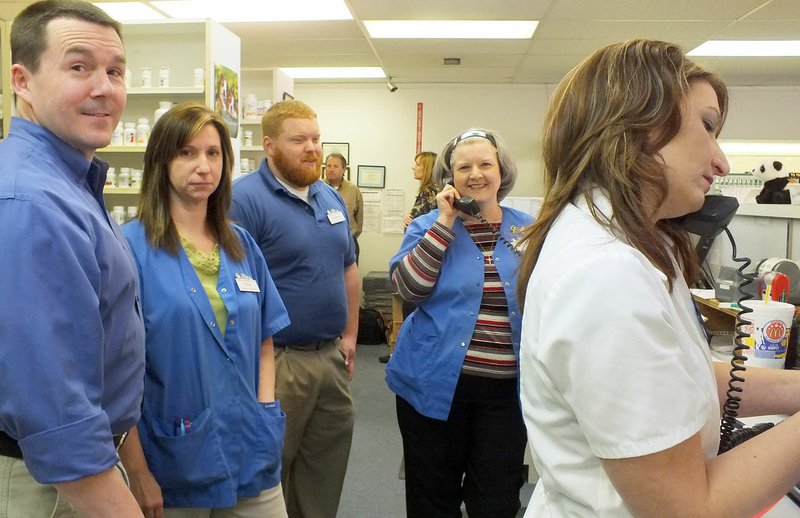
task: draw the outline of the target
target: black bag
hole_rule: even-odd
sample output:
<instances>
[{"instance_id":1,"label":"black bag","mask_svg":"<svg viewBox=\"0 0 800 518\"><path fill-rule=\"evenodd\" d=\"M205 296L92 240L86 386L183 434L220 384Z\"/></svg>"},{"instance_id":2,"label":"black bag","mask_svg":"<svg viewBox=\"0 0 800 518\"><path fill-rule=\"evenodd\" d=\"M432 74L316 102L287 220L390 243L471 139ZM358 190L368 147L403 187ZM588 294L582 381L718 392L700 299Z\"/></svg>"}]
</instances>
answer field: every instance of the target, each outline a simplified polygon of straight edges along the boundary
<instances>
[{"instance_id":1,"label":"black bag","mask_svg":"<svg viewBox=\"0 0 800 518\"><path fill-rule=\"evenodd\" d=\"M379 310L372 308L360 308L359 317L359 323L357 339L357 344L376 345L389 342L387 341L389 327L383 315Z\"/></svg>"}]
</instances>

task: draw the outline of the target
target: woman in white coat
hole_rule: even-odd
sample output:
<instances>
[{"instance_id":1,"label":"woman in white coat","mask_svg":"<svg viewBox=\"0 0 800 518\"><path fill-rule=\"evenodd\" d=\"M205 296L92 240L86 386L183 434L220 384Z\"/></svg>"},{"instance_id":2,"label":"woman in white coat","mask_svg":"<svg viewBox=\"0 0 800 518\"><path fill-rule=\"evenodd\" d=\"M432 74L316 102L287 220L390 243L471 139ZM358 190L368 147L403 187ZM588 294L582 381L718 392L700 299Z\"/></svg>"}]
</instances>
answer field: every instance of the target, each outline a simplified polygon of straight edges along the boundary
<instances>
[{"instance_id":1,"label":"woman in white coat","mask_svg":"<svg viewBox=\"0 0 800 518\"><path fill-rule=\"evenodd\" d=\"M699 210L715 176L725 176L730 169L717 141L728 109L728 94L722 79L689 61L675 44L638 40L602 48L570 72L553 94L543 136L546 194L540 213L528 234L518 285L524 305L520 366L522 408L536 467L541 476L525 517L552 516L751 516L778 500L800 477L800 416L796 416L719 456L720 401L724 400L730 365L713 362L687 287L697 277L698 261L689 237L672 219ZM800 376L794 372L747 368L740 415L793 414L800 409Z\"/></svg>"}]
</instances>

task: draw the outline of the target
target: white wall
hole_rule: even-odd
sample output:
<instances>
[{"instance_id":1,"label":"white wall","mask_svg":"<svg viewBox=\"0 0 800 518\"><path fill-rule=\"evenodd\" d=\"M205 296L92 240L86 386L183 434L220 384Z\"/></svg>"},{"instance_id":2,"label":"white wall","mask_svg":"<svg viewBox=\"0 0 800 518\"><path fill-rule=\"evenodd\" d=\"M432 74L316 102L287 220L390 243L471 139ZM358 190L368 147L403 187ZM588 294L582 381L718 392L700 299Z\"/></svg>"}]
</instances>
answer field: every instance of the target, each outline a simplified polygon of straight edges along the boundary
<instances>
[{"instance_id":1,"label":"white wall","mask_svg":"<svg viewBox=\"0 0 800 518\"><path fill-rule=\"evenodd\" d=\"M539 137L547 99L547 88L543 85L405 85L391 94L383 83L366 85L327 84L323 85L295 84L295 97L307 103L318 113L323 142L350 142L351 181L356 181L357 164L386 166L386 189L404 189L407 211L412 207L418 185L411 174L416 148L417 102L423 102L422 149L439 153L446 142L470 127L483 127L496 131L506 139L515 157L520 172L517 184L511 195L530 196L541 192L541 167L538 152L540 145ZM362 275L374 271L387 271L389 260L399 247L403 235L364 232L359 239L361 250L360 268Z\"/></svg>"},{"instance_id":2,"label":"white wall","mask_svg":"<svg viewBox=\"0 0 800 518\"><path fill-rule=\"evenodd\" d=\"M403 85L393 94L382 84L357 85L347 84L295 84L295 97L308 103L318 113L323 141L350 143L351 180L355 181L357 164L382 165L386 167L386 188L403 189L408 210L412 205L418 184L411 176L415 146L417 102L424 104L423 150L439 152L446 142L464 130L476 126L495 130L506 139L516 159L520 175L512 196L539 196L543 194L541 158L539 154L541 129L552 85ZM753 88L731 88L731 109L721 138L743 140L800 140L800 88ZM402 235L365 232L359 240L361 247L360 269L362 274L388 270L388 261L399 247ZM752 169L761 160L757 157L730 157L734 171ZM800 170L800 157L791 157L786 160L792 170Z\"/></svg>"}]
</instances>

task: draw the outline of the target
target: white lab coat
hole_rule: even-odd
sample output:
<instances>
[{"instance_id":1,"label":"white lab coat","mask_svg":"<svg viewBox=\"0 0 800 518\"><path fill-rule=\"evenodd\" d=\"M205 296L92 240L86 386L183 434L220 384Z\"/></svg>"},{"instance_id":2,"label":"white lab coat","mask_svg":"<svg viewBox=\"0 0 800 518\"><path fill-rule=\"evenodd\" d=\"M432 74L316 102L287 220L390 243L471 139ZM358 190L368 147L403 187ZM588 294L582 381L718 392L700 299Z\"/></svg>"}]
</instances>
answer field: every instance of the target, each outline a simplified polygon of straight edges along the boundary
<instances>
[{"instance_id":1,"label":"white lab coat","mask_svg":"<svg viewBox=\"0 0 800 518\"><path fill-rule=\"evenodd\" d=\"M663 451L700 432L706 459L715 456L719 445L720 411L710 352L687 287L682 278L675 280L672 294L668 292L667 278L638 251L596 223L581 196L575 205L568 205L560 214L548 236L527 289L523 317L520 366L522 407L535 466L541 477L526 513L526 518L550 516L631 516L600 465L600 458L628 458ZM608 200L596 191L596 202L606 215L611 213Z\"/></svg>"}]
</instances>

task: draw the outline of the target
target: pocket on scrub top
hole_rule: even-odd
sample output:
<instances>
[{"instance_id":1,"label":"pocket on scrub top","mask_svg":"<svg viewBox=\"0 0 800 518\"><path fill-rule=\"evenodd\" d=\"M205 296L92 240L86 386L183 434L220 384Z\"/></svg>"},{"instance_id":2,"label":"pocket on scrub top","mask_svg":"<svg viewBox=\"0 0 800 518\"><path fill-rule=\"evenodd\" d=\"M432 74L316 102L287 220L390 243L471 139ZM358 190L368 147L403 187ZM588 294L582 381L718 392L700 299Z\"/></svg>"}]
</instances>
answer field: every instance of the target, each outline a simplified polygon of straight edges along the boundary
<instances>
[{"instance_id":1,"label":"pocket on scrub top","mask_svg":"<svg viewBox=\"0 0 800 518\"><path fill-rule=\"evenodd\" d=\"M191 431L182 435L164 432L174 429L174 423L157 423L161 430L151 429L152 442L146 450L148 464L159 484L165 488L178 488L190 485L206 485L227 478L228 474L227 464L224 459L219 436L214 426L211 409L207 409L191 420Z\"/></svg>"},{"instance_id":2,"label":"pocket on scrub top","mask_svg":"<svg viewBox=\"0 0 800 518\"><path fill-rule=\"evenodd\" d=\"M252 451L248 456L248 461L242 465L242 480L252 480L258 476L272 475L280 481L280 469L284 443L285 423L286 417L280 406L280 402L276 400L274 403L257 403L258 413L254 426Z\"/></svg>"}]
</instances>

